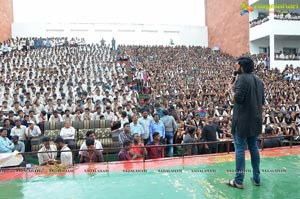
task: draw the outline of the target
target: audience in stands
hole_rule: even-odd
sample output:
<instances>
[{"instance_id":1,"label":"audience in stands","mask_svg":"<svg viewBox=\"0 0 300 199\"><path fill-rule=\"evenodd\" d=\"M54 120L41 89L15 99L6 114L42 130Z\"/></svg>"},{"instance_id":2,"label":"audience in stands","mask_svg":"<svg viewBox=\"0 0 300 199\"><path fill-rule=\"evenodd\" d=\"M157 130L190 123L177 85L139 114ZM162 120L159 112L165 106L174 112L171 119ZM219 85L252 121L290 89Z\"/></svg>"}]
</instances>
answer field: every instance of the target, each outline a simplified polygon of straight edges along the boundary
<instances>
[{"instance_id":1,"label":"audience in stands","mask_svg":"<svg viewBox=\"0 0 300 199\"><path fill-rule=\"evenodd\" d=\"M278 52L280 53L275 53L275 59L278 60L299 60L300 58L300 53L285 53L282 51Z\"/></svg>"},{"instance_id":2,"label":"audience in stands","mask_svg":"<svg viewBox=\"0 0 300 199\"><path fill-rule=\"evenodd\" d=\"M299 13L289 12L285 13L281 11L282 12L275 12L274 15L274 19L279 20L300 20L300 15Z\"/></svg>"},{"instance_id":3,"label":"audience in stands","mask_svg":"<svg viewBox=\"0 0 300 199\"><path fill-rule=\"evenodd\" d=\"M0 70L0 122L8 138L4 139L6 146L11 136L17 135L21 141L25 141L26 151L30 151L30 140L39 138L45 131L44 126L45 122L65 122L65 127L61 130L62 142L69 140L68 147L75 148L75 134L70 122L89 121L110 120L113 128L120 132L118 136L120 145L124 146L125 140L130 139L132 134L137 133L141 135L141 144L156 145L163 143L177 143L186 142L191 143L194 138L196 142L206 141L207 134L203 128L208 125L208 118L217 118L218 127L223 133L219 138L231 138L231 115L233 106L229 100L228 86L232 80L233 66L236 58L219 51L214 51L209 48L190 46L118 46L116 51L112 51L107 45L87 44L82 39L52 38L16 38L1 43ZM256 65L255 72L265 83L266 100L264 125L269 125L278 131L275 135L286 134L299 135L300 115L300 88L299 67L287 66L285 70L281 72L277 69L270 69L266 53L257 55L249 55L254 60ZM156 149L147 148L148 158L165 157L164 150L161 146ZM93 137L86 136L94 140L95 149L101 149L100 144ZM122 158L130 159L129 152L122 150ZM299 55L289 55L287 59L298 59ZM196 127L196 133L189 131L190 127ZM174 155L171 146L168 156ZM68 146L57 143L60 148ZM178 127L173 125L173 117ZM70 163L67 155L65 163ZM198 150L199 155L203 150ZM125 146L130 148L131 144Z\"/></svg>"},{"instance_id":4,"label":"audience in stands","mask_svg":"<svg viewBox=\"0 0 300 199\"><path fill-rule=\"evenodd\" d=\"M267 16L263 17L258 17L258 18L253 20L249 22L250 24L250 28L254 27L258 25L262 25L261 24L266 22L269 21L269 17Z\"/></svg>"}]
</instances>

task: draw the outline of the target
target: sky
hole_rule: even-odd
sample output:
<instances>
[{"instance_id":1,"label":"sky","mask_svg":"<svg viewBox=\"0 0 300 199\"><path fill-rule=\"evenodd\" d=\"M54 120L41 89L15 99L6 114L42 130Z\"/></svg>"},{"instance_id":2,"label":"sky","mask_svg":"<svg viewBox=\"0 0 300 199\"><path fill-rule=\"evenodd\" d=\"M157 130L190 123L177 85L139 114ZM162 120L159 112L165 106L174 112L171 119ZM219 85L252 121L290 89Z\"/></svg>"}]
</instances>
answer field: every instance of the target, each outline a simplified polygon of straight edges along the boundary
<instances>
[{"instance_id":1,"label":"sky","mask_svg":"<svg viewBox=\"0 0 300 199\"><path fill-rule=\"evenodd\" d=\"M205 26L205 8L204 0L122 0L13 0L14 12L14 22L17 23L126 23L133 24L161 24L184 25L201 26Z\"/></svg>"}]
</instances>

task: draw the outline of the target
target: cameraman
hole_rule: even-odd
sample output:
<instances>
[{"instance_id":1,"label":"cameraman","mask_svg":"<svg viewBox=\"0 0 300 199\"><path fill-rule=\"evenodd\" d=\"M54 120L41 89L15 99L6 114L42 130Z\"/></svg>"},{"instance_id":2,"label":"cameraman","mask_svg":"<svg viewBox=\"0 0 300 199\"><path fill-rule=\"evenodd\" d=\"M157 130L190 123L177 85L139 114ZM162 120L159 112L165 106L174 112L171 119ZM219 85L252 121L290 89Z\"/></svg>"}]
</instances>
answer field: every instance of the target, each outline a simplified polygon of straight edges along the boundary
<instances>
[{"instance_id":1,"label":"cameraman","mask_svg":"<svg viewBox=\"0 0 300 199\"><path fill-rule=\"evenodd\" d=\"M261 148L269 148L280 147L281 145L281 141L279 137L277 138L278 137L273 137L274 136L273 134L273 130L274 130L271 126L267 126L265 129L265 135L266 139L264 139L261 145ZM268 138L268 137L272 137L272 138Z\"/></svg>"}]
</instances>

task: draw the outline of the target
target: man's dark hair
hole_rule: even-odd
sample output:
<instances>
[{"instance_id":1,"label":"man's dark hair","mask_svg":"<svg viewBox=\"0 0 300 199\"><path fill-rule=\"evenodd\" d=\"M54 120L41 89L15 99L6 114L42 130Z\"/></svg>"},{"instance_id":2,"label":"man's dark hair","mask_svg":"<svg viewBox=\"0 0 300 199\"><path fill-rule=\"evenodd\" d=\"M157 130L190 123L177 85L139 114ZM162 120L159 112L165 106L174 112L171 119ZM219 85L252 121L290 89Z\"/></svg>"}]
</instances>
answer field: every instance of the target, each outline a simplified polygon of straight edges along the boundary
<instances>
[{"instance_id":1,"label":"man's dark hair","mask_svg":"<svg viewBox=\"0 0 300 199\"><path fill-rule=\"evenodd\" d=\"M43 116L47 115L47 112L45 111L41 111L41 113Z\"/></svg>"},{"instance_id":2,"label":"man's dark hair","mask_svg":"<svg viewBox=\"0 0 300 199\"><path fill-rule=\"evenodd\" d=\"M141 113L147 112L148 113L149 113L149 109L146 107L142 109L141 108Z\"/></svg>"},{"instance_id":3,"label":"man's dark hair","mask_svg":"<svg viewBox=\"0 0 300 199\"><path fill-rule=\"evenodd\" d=\"M159 114L158 113L154 113L153 116L154 118L155 115L159 116Z\"/></svg>"},{"instance_id":4,"label":"man's dark hair","mask_svg":"<svg viewBox=\"0 0 300 199\"><path fill-rule=\"evenodd\" d=\"M42 142L50 142L50 138L46 136L44 138L43 136Z\"/></svg>"},{"instance_id":5,"label":"man's dark hair","mask_svg":"<svg viewBox=\"0 0 300 199\"><path fill-rule=\"evenodd\" d=\"M195 131L196 131L196 128L194 127L189 127L188 129L188 133L191 134Z\"/></svg>"},{"instance_id":6,"label":"man's dark hair","mask_svg":"<svg viewBox=\"0 0 300 199\"><path fill-rule=\"evenodd\" d=\"M165 110L165 108L162 112L162 113L164 116L169 114L168 110Z\"/></svg>"},{"instance_id":7,"label":"man's dark hair","mask_svg":"<svg viewBox=\"0 0 300 199\"><path fill-rule=\"evenodd\" d=\"M127 122L123 124L123 127L125 127L125 126L130 124L131 123Z\"/></svg>"},{"instance_id":8,"label":"man's dark hair","mask_svg":"<svg viewBox=\"0 0 300 199\"><path fill-rule=\"evenodd\" d=\"M64 139L60 136L56 137L56 139L54 141L54 143L64 143Z\"/></svg>"},{"instance_id":9,"label":"man's dark hair","mask_svg":"<svg viewBox=\"0 0 300 199\"><path fill-rule=\"evenodd\" d=\"M123 147L130 146L131 142L130 140L125 140L123 143Z\"/></svg>"},{"instance_id":10,"label":"man's dark hair","mask_svg":"<svg viewBox=\"0 0 300 199\"><path fill-rule=\"evenodd\" d=\"M265 134L269 134L268 135L272 134L273 130L274 129L270 126L267 126L265 129Z\"/></svg>"},{"instance_id":11,"label":"man's dark hair","mask_svg":"<svg viewBox=\"0 0 300 199\"><path fill-rule=\"evenodd\" d=\"M253 60L249 57L245 56L242 56L238 58L237 61L239 65L243 68L244 73L252 73L254 70L254 64Z\"/></svg>"},{"instance_id":12,"label":"man's dark hair","mask_svg":"<svg viewBox=\"0 0 300 199\"><path fill-rule=\"evenodd\" d=\"M87 138L92 134L94 134L94 131L90 130L86 132L86 136Z\"/></svg>"},{"instance_id":13,"label":"man's dark hair","mask_svg":"<svg viewBox=\"0 0 300 199\"><path fill-rule=\"evenodd\" d=\"M158 107L156 108L160 107L160 104L159 103L155 103L154 106L154 107Z\"/></svg>"},{"instance_id":14,"label":"man's dark hair","mask_svg":"<svg viewBox=\"0 0 300 199\"><path fill-rule=\"evenodd\" d=\"M125 117L127 116L127 112L126 111L122 111L121 115Z\"/></svg>"},{"instance_id":15,"label":"man's dark hair","mask_svg":"<svg viewBox=\"0 0 300 199\"><path fill-rule=\"evenodd\" d=\"M94 140L90 138L87 138L86 141L86 146L90 146L94 145Z\"/></svg>"},{"instance_id":16,"label":"man's dark hair","mask_svg":"<svg viewBox=\"0 0 300 199\"><path fill-rule=\"evenodd\" d=\"M159 132L154 132L153 134L153 138L158 135L159 135Z\"/></svg>"},{"instance_id":17,"label":"man's dark hair","mask_svg":"<svg viewBox=\"0 0 300 199\"><path fill-rule=\"evenodd\" d=\"M141 135L138 133L135 133L131 136L133 137L137 134L137 135Z\"/></svg>"}]
</instances>

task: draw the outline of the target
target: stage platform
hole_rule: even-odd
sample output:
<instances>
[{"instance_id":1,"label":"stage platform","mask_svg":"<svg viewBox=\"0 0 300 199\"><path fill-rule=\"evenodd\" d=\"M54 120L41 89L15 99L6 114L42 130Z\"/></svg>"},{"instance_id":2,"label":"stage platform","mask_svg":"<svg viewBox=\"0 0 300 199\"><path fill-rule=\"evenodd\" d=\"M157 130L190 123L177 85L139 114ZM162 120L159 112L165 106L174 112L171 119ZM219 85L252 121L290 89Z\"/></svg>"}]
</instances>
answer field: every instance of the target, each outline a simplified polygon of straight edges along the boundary
<instances>
[{"instance_id":1,"label":"stage platform","mask_svg":"<svg viewBox=\"0 0 300 199\"><path fill-rule=\"evenodd\" d=\"M72 168L65 169L56 167L44 168L39 167L28 170L1 170L0 177L0 199L50 199L55 198L60 199L98 199L102 198L107 199L135 199L133 198L146 199L158 198L167 199L202 199L206 198L217 199L253 198L258 199L262 198L269 199L276 198L280 199L284 198L295 199L299 199L300 161L300 147L297 146L293 147L284 147L273 149L264 149L261 153L261 187L252 186L250 181L251 173L251 165L249 159L249 153L247 152L246 172L244 185L245 189L241 190L230 187L224 184L225 181L234 177L234 171L235 165L234 153L227 154L227 153L205 156L190 156L190 157L154 160L150 160L138 162L115 162L95 164L86 164L76 165Z\"/></svg>"}]
</instances>

